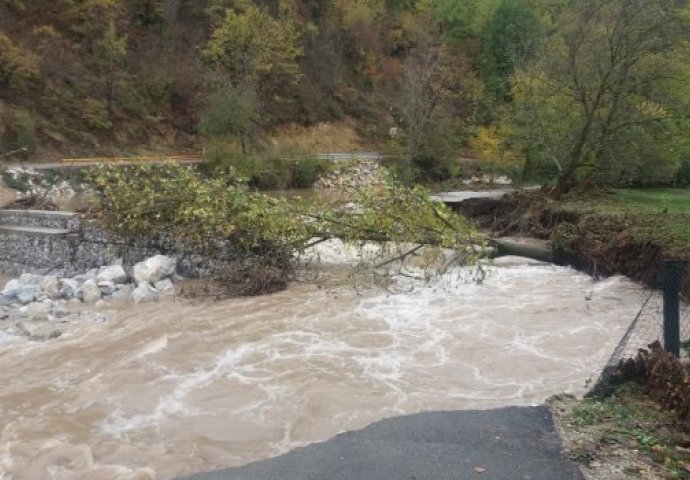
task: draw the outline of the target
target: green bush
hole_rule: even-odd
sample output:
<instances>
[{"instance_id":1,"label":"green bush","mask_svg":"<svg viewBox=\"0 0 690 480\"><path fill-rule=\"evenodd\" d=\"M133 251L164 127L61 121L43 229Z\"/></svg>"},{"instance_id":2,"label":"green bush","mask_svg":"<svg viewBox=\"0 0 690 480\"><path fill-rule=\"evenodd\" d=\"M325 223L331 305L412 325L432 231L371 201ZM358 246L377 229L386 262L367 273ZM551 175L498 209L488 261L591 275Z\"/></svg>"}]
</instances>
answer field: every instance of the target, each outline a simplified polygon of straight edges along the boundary
<instances>
[{"instance_id":1,"label":"green bush","mask_svg":"<svg viewBox=\"0 0 690 480\"><path fill-rule=\"evenodd\" d=\"M164 70L158 69L144 74L141 79L141 89L143 93L147 98L149 104L155 107L159 107L168 105L170 101L172 93L175 88L175 79L170 73Z\"/></svg>"},{"instance_id":2,"label":"green bush","mask_svg":"<svg viewBox=\"0 0 690 480\"><path fill-rule=\"evenodd\" d=\"M4 85L19 90L25 90L30 84L38 79L40 75L40 66L39 57L35 54L18 46L7 36L0 32L0 85Z\"/></svg>"},{"instance_id":3,"label":"green bush","mask_svg":"<svg viewBox=\"0 0 690 480\"><path fill-rule=\"evenodd\" d=\"M37 145L37 141L35 120L31 112L21 111L15 117L6 135L6 146L10 150L14 151L14 155L26 155L34 151Z\"/></svg>"},{"instance_id":4,"label":"green bush","mask_svg":"<svg viewBox=\"0 0 690 480\"><path fill-rule=\"evenodd\" d=\"M451 179L457 176L459 172L459 168L448 157L436 155L434 152L426 151L418 154L412 157L412 165L417 169L420 180L427 181L443 181Z\"/></svg>"},{"instance_id":5,"label":"green bush","mask_svg":"<svg viewBox=\"0 0 690 480\"><path fill-rule=\"evenodd\" d=\"M690 186L690 159L684 159L681 164L676 174L675 179L675 184L678 186Z\"/></svg>"},{"instance_id":6,"label":"green bush","mask_svg":"<svg viewBox=\"0 0 690 480\"><path fill-rule=\"evenodd\" d=\"M308 188L314 185L314 184L319 177L326 169L326 161L311 157L305 157L296 161L293 165L290 186L293 188Z\"/></svg>"},{"instance_id":7,"label":"green bush","mask_svg":"<svg viewBox=\"0 0 690 480\"><path fill-rule=\"evenodd\" d=\"M144 117L148 112L148 103L134 86L129 84L122 84L117 92L116 99L117 103L129 114L136 117Z\"/></svg>"},{"instance_id":8,"label":"green bush","mask_svg":"<svg viewBox=\"0 0 690 480\"><path fill-rule=\"evenodd\" d=\"M263 190L284 189L290 187L291 175L291 168L290 163L279 158L273 157L264 157L257 155L243 156L239 161L243 168L238 170L249 180L249 186Z\"/></svg>"},{"instance_id":9,"label":"green bush","mask_svg":"<svg viewBox=\"0 0 690 480\"><path fill-rule=\"evenodd\" d=\"M403 157L398 157L385 161L384 164L389 170L394 178L403 184L408 186L420 183L422 184L448 181L458 177L460 173L460 168L455 162L448 158L441 158L436 156L429 152L425 152L416 155L410 159Z\"/></svg>"},{"instance_id":10,"label":"green bush","mask_svg":"<svg viewBox=\"0 0 690 480\"><path fill-rule=\"evenodd\" d=\"M82 116L87 126L94 130L108 130L113 127L109 114L105 105L98 100L88 97L84 103L84 109L82 113Z\"/></svg>"},{"instance_id":11,"label":"green bush","mask_svg":"<svg viewBox=\"0 0 690 480\"><path fill-rule=\"evenodd\" d=\"M7 187L17 190L23 193L28 191L30 188L30 175L26 173L13 174L3 169L0 173L1 178Z\"/></svg>"},{"instance_id":12,"label":"green bush","mask_svg":"<svg viewBox=\"0 0 690 480\"><path fill-rule=\"evenodd\" d=\"M225 145L221 146L216 145L207 150L205 168L206 172L217 176L221 175L246 181L249 186L261 190L277 190L289 188L310 188L327 167L327 162L310 156L303 156L296 161L292 156L275 154L242 154L239 148Z\"/></svg>"},{"instance_id":13,"label":"green bush","mask_svg":"<svg viewBox=\"0 0 690 480\"><path fill-rule=\"evenodd\" d=\"M200 133L205 137L211 139L226 138L229 134L242 145L242 149L245 154L255 125L257 107L255 98L249 93L233 87L226 86L213 93L201 117L199 128Z\"/></svg>"},{"instance_id":14,"label":"green bush","mask_svg":"<svg viewBox=\"0 0 690 480\"><path fill-rule=\"evenodd\" d=\"M419 169L410 161L402 157L393 157L384 161L384 166L386 166L394 179L404 185L409 186L419 183L421 176Z\"/></svg>"}]
</instances>

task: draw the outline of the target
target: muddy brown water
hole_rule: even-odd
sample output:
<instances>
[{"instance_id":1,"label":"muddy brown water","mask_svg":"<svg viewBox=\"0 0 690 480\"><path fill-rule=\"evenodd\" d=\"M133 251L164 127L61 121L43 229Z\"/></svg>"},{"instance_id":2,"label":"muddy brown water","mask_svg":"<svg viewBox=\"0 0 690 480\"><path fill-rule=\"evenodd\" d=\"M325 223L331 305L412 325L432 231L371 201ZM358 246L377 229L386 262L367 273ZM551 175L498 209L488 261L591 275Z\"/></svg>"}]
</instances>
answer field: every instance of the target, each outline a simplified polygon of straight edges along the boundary
<instances>
[{"instance_id":1,"label":"muddy brown water","mask_svg":"<svg viewBox=\"0 0 690 480\"><path fill-rule=\"evenodd\" d=\"M0 479L168 479L185 474L242 464L277 455L304 444L325 440L342 431L357 429L388 416L438 409L485 409L502 406L538 404L556 392L584 393L587 380L596 376L639 308L644 294L638 286L619 276L596 283L571 269L514 261L494 268L481 286L453 276L440 284L419 285L409 293L394 295L379 291L361 293L346 285L323 287L306 283L293 284L287 291L268 296L195 304L177 301L112 309L108 323L70 325L62 337L43 343L14 338L0 339Z\"/></svg>"}]
</instances>

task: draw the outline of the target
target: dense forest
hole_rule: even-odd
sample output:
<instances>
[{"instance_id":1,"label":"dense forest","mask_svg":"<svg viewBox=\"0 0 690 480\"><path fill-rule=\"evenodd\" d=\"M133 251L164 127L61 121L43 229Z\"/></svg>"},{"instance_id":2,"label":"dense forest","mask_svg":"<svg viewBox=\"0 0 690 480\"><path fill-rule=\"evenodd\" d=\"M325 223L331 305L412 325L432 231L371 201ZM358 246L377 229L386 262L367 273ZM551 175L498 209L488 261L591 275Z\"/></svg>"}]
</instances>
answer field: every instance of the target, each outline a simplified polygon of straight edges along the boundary
<instances>
[{"instance_id":1,"label":"dense forest","mask_svg":"<svg viewBox=\"0 0 690 480\"><path fill-rule=\"evenodd\" d=\"M280 126L346 122L355 126L363 146L403 155L431 180L453 176L457 158L464 155L520 164L524 176L556 176L565 185L574 181L649 183L677 181L689 176L690 132L687 115L690 111L689 12L685 1L669 0L5 0L0 3L0 154L8 158L47 158L143 151L212 150L245 154L270 148L270 135Z\"/></svg>"}]
</instances>

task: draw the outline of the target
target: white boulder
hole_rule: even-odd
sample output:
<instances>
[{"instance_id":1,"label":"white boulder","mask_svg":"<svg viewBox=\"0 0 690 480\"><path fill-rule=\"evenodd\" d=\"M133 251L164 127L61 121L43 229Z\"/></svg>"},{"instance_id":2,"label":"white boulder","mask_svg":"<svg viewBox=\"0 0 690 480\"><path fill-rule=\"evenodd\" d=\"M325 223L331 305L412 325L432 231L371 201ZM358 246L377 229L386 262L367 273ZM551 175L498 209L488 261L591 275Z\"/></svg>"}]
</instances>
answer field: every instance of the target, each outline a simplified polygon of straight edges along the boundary
<instances>
[{"instance_id":1,"label":"white boulder","mask_svg":"<svg viewBox=\"0 0 690 480\"><path fill-rule=\"evenodd\" d=\"M17 312L20 316L36 321L37 320L46 320L48 315L51 311L53 306L52 303L46 302L33 302L19 308Z\"/></svg>"},{"instance_id":2,"label":"white boulder","mask_svg":"<svg viewBox=\"0 0 690 480\"><path fill-rule=\"evenodd\" d=\"M122 300L130 298L131 294L133 290L133 286L129 284L125 284L121 285L116 285L116 291L112 294L112 298L116 300Z\"/></svg>"},{"instance_id":3,"label":"white boulder","mask_svg":"<svg viewBox=\"0 0 690 480\"><path fill-rule=\"evenodd\" d=\"M18 280L21 285L36 284L38 281L39 277L40 276L35 274L29 273L25 273L21 274Z\"/></svg>"},{"instance_id":4,"label":"white boulder","mask_svg":"<svg viewBox=\"0 0 690 480\"><path fill-rule=\"evenodd\" d=\"M153 283L163 279L173 274L176 268L177 260L171 257L161 255L157 255L137 264L133 268L133 276L137 284L144 282Z\"/></svg>"},{"instance_id":5,"label":"white boulder","mask_svg":"<svg viewBox=\"0 0 690 480\"><path fill-rule=\"evenodd\" d=\"M21 304L24 305L34 302L40 292L38 286L34 284L28 284L20 287L17 291L15 297L16 301Z\"/></svg>"},{"instance_id":6,"label":"white boulder","mask_svg":"<svg viewBox=\"0 0 690 480\"><path fill-rule=\"evenodd\" d=\"M79 284L76 280L68 278L62 278L58 280L59 292L59 297L63 299L69 300L75 298L79 290Z\"/></svg>"},{"instance_id":7,"label":"white boulder","mask_svg":"<svg viewBox=\"0 0 690 480\"><path fill-rule=\"evenodd\" d=\"M98 281L97 284L99 288L102 295L105 296L109 296L116 292L116 286L114 282L112 281Z\"/></svg>"},{"instance_id":8,"label":"white boulder","mask_svg":"<svg viewBox=\"0 0 690 480\"><path fill-rule=\"evenodd\" d=\"M9 299L14 299L17 293L22 286L22 285L18 279L10 279L6 284L2 292L3 296Z\"/></svg>"},{"instance_id":9,"label":"white boulder","mask_svg":"<svg viewBox=\"0 0 690 480\"><path fill-rule=\"evenodd\" d=\"M100 300L102 296L101 291L95 279L89 279L84 282L81 288L82 292L82 299L84 303L94 303L99 300Z\"/></svg>"},{"instance_id":10,"label":"white boulder","mask_svg":"<svg viewBox=\"0 0 690 480\"><path fill-rule=\"evenodd\" d=\"M49 298L54 299L58 298L60 294L60 290L59 283L57 277L53 276L40 276L37 280L37 284L42 292L46 294Z\"/></svg>"},{"instance_id":11,"label":"white boulder","mask_svg":"<svg viewBox=\"0 0 690 480\"><path fill-rule=\"evenodd\" d=\"M65 306L59 303L55 304L54 303L50 312L54 317L54 318L61 319L69 315L69 311L65 308Z\"/></svg>"},{"instance_id":12,"label":"white boulder","mask_svg":"<svg viewBox=\"0 0 690 480\"><path fill-rule=\"evenodd\" d=\"M173 282L168 278L161 280L154 283L154 288L158 291L161 296L174 296L176 292L175 293L175 288Z\"/></svg>"},{"instance_id":13,"label":"white boulder","mask_svg":"<svg viewBox=\"0 0 690 480\"><path fill-rule=\"evenodd\" d=\"M56 328L54 324L47 322L40 322L24 321L16 324L18 330L22 334L28 337L32 340L39 341L43 341L59 337L63 333L58 329Z\"/></svg>"},{"instance_id":14,"label":"white boulder","mask_svg":"<svg viewBox=\"0 0 690 480\"><path fill-rule=\"evenodd\" d=\"M158 297L158 292L149 282L143 281L131 292L131 298L134 303L152 303L157 301Z\"/></svg>"},{"instance_id":15,"label":"white boulder","mask_svg":"<svg viewBox=\"0 0 690 480\"><path fill-rule=\"evenodd\" d=\"M99 284L102 282L111 282L115 284L123 284L127 282L128 276L124 269L121 265L111 265L99 268L96 279Z\"/></svg>"},{"instance_id":16,"label":"white boulder","mask_svg":"<svg viewBox=\"0 0 690 480\"><path fill-rule=\"evenodd\" d=\"M83 311L78 314L78 320L88 322L102 323L107 321L107 317L101 313L92 311Z\"/></svg>"}]
</instances>

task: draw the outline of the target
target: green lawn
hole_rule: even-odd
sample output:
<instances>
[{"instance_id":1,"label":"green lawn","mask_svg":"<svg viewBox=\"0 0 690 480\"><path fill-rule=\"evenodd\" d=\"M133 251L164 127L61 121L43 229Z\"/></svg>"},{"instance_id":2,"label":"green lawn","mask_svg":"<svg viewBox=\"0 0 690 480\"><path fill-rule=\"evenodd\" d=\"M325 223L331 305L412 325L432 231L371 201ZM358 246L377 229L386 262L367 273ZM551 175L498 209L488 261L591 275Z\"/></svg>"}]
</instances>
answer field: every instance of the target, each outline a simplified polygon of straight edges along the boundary
<instances>
[{"instance_id":1,"label":"green lawn","mask_svg":"<svg viewBox=\"0 0 690 480\"><path fill-rule=\"evenodd\" d=\"M616 236L625 230L625 235L636 239L639 244L647 242L663 247L664 255L690 257L690 189L656 188L658 189L619 189L605 193L598 193L577 195L562 199L552 207L557 217L568 218L576 217L581 231L598 231L603 232L610 228L609 237L602 236L601 242L614 242Z\"/></svg>"},{"instance_id":2,"label":"green lawn","mask_svg":"<svg viewBox=\"0 0 690 480\"><path fill-rule=\"evenodd\" d=\"M621 189L616 191L614 198L622 203L657 208L661 211L665 211L669 213L690 213L690 188L658 188L656 189Z\"/></svg>"}]
</instances>

